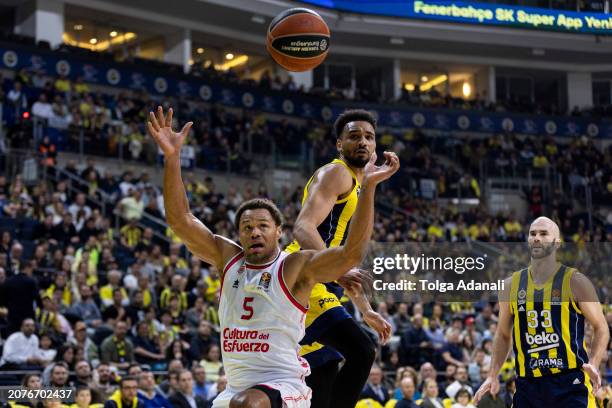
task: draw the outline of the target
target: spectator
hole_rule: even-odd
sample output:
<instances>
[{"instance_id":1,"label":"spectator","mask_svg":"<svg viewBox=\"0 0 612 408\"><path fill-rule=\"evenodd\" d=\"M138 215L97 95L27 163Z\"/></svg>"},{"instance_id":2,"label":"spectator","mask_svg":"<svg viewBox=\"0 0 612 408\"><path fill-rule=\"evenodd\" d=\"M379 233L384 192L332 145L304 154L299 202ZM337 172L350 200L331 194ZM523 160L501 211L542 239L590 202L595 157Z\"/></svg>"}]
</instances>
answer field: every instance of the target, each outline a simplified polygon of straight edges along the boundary
<instances>
[{"instance_id":1,"label":"spectator","mask_svg":"<svg viewBox=\"0 0 612 408\"><path fill-rule=\"evenodd\" d=\"M133 250L140 241L142 234L142 230L138 227L138 223L139 217L131 216L133 217L128 219L128 223L120 229L120 241L122 245Z\"/></svg>"},{"instance_id":2,"label":"spectator","mask_svg":"<svg viewBox=\"0 0 612 408\"><path fill-rule=\"evenodd\" d=\"M408 328L401 336L400 351L400 365L419 366L423 363L431 359L431 344L425 331L423 328L423 316L417 313L412 320L412 327Z\"/></svg>"},{"instance_id":3,"label":"spectator","mask_svg":"<svg viewBox=\"0 0 612 408\"><path fill-rule=\"evenodd\" d=\"M168 363L168 375L167 379L160 383L159 388L162 393L167 397L178 389L178 373L184 369L184 367L181 360L173 360Z\"/></svg>"},{"instance_id":4,"label":"spectator","mask_svg":"<svg viewBox=\"0 0 612 408\"><path fill-rule=\"evenodd\" d=\"M192 373L187 370L183 370L178 373L178 391L169 398L170 403L172 404L174 408L206 408L206 401L201 396L197 395L194 396L193 389L193 380Z\"/></svg>"},{"instance_id":5,"label":"spectator","mask_svg":"<svg viewBox=\"0 0 612 408\"><path fill-rule=\"evenodd\" d=\"M192 360L197 360L199 361L203 359L210 346L214 344L218 345L218 340L212 336L212 329L211 324L207 321L203 320L198 324L197 334L192 338L189 350Z\"/></svg>"},{"instance_id":6,"label":"spectator","mask_svg":"<svg viewBox=\"0 0 612 408\"><path fill-rule=\"evenodd\" d=\"M139 384L138 397L140 401L142 401L144 408L173 408L169 401L156 389L155 379L153 373L145 370L139 377L138 384Z\"/></svg>"},{"instance_id":7,"label":"spectator","mask_svg":"<svg viewBox=\"0 0 612 408\"><path fill-rule=\"evenodd\" d=\"M124 198L118 203L118 207L123 218L128 221L133 219L140 220L144 211L145 204L141 199L142 194L141 191L133 187L129 196Z\"/></svg>"},{"instance_id":8,"label":"spectator","mask_svg":"<svg viewBox=\"0 0 612 408\"><path fill-rule=\"evenodd\" d=\"M127 306L129 302L129 298L126 290L121 285L121 272L117 270L112 270L107 273L108 284L102 287L99 292L100 300L106 308L114 303L114 293L115 289L120 290L122 297L121 303L123 306Z\"/></svg>"},{"instance_id":9,"label":"spectator","mask_svg":"<svg viewBox=\"0 0 612 408\"><path fill-rule=\"evenodd\" d=\"M92 373L91 366L87 360L81 360L76 363L75 368L75 378L71 385L74 387L92 387L93 383Z\"/></svg>"},{"instance_id":10,"label":"spectator","mask_svg":"<svg viewBox=\"0 0 612 408\"><path fill-rule=\"evenodd\" d=\"M76 389L74 399L75 403L70 406L70 408L101 408L101 404L92 404L92 393L91 389L86 386L77 386Z\"/></svg>"},{"instance_id":11,"label":"spectator","mask_svg":"<svg viewBox=\"0 0 612 408\"><path fill-rule=\"evenodd\" d=\"M134 360L134 355L132 342L126 338L127 328L127 324L122 321L117 321L115 324L114 334L106 338L102 343L100 349L101 361L112 365L120 369L126 369Z\"/></svg>"},{"instance_id":12,"label":"spectator","mask_svg":"<svg viewBox=\"0 0 612 408\"><path fill-rule=\"evenodd\" d=\"M423 382L423 396L421 405L421 408L443 408L444 404L442 400L438 397L439 393L438 385L434 379L428 378Z\"/></svg>"},{"instance_id":13,"label":"spectator","mask_svg":"<svg viewBox=\"0 0 612 408\"><path fill-rule=\"evenodd\" d=\"M472 388L469 383L469 380L467 370L465 366L458 366L454 377L455 381L446 387L446 394L451 398L457 400L456 395L460 389L466 389L469 393L471 399L471 394L473 393Z\"/></svg>"},{"instance_id":14,"label":"spectator","mask_svg":"<svg viewBox=\"0 0 612 408\"><path fill-rule=\"evenodd\" d=\"M85 322L81 321L77 321L74 326L73 336L68 337L68 341L79 349L82 350L87 361L91 363L92 365L97 366L99 362L99 353L97 345L88 337L87 332L87 326Z\"/></svg>"},{"instance_id":15,"label":"spectator","mask_svg":"<svg viewBox=\"0 0 612 408\"><path fill-rule=\"evenodd\" d=\"M104 408L143 408L144 406L143 402L137 397L138 386L138 382L136 378L127 376L122 378L120 381L118 390L114 392L112 396L104 403Z\"/></svg>"},{"instance_id":16,"label":"spectator","mask_svg":"<svg viewBox=\"0 0 612 408\"><path fill-rule=\"evenodd\" d=\"M361 394L361 398L370 398L379 403L383 405L389 400L389 393L387 389L383 384L383 371L377 366L375 365L371 368L369 377L367 382Z\"/></svg>"},{"instance_id":17,"label":"spectator","mask_svg":"<svg viewBox=\"0 0 612 408\"><path fill-rule=\"evenodd\" d=\"M401 380L400 385L402 395L402 399L395 404L395 408L417 408L417 404L413 400L415 392L415 384L413 378L410 376L406 376Z\"/></svg>"},{"instance_id":18,"label":"spectator","mask_svg":"<svg viewBox=\"0 0 612 408\"><path fill-rule=\"evenodd\" d=\"M154 370L162 370L166 368L165 355L161 353L159 347L151 336L148 325L144 320L137 323L136 328L137 335L135 336L133 341L135 358L138 363L151 365Z\"/></svg>"},{"instance_id":19,"label":"spectator","mask_svg":"<svg viewBox=\"0 0 612 408\"><path fill-rule=\"evenodd\" d=\"M442 358L446 364L452 364L458 366L466 366L466 357L462 348L460 344L459 338L460 334L458 329L451 329L448 334L446 346L442 350Z\"/></svg>"},{"instance_id":20,"label":"spectator","mask_svg":"<svg viewBox=\"0 0 612 408\"><path fill-rule=\"evenodd\" d=\"M224 375L219 375L219 377L215 383L213 385L210 390L209 397L208 395L208 400L211 401L218 395L223 392L226 388L227 384L227 377L223 374Z\"/></svg>"},{"instance_id":21,"label":"spectator","mask_svg":"<svg viewBox=\"0 0 612 408\"><path fill-rule=\"evenodd\" d=\"M101 362L98 366L95 373L94 378L93 384L92 391L94 391L94 400L99 403L103 403L116 391L117 387L112 374L111 369L109 363Z\"/></svg>"},{"instance_id":22,"label":"spectator","mask_svg":"<svg viewBox=\"0 0 612 408\"><path fill-rule=\"evenodd\" d=\"M8 277L3 285L0 286L0 305L8 308L8 326L9 334L19 329L25 318L34 318L35 314L33 305L38 297L37 287L37 283L32 277L18 271L15 275Z\"/></svg>"},{"instance_id":23,"label":"spectator","mask_svg":"<svg viewBox=\"0 0 612 408\"><path fill-rule=\"evenodd\" d=\"M47 96L44 92L39 95L38 99L33 105L31 111L33 116L37 118L46 120L50 119L55 116L51 105L48 101Z\"/></svg>"},{"instance_id":24,"label":"spectator","mask_svg":"<svg viewBox=\"0 0 612 408\"><path fill-rule=\"evenodd\" d=\"M216 381L219 377L219 372L223 365L220 360L221 354L219 346L213 343L209 348L205 358L200 362L201 366L205 368L206 374L206 378L210 381Z\"/></svg>"},{"instance_id":25,"label":"spectator","mask_svg":"<svg viewBox=\"0 0 612 408\"><path fill-rule=\"evenodd\" d=\"M206 379L206 373L204 367L198 366L197 365L193 367L192 372L194 380L194 390L193 388L194 395L200 396L202 399L207 400L212 386Z\"/></svg>"},{"instance_id":26,"label":"spectator","mask_svg":"<svg viewBox=\"0 0 612 408\"><path fill-rule=\"evenodd\" d=\"M102 322L102 316L98 307L93 298L92 288L86 284L80 286L80 300L73 305L71 309L72 313L77 315L90 327L94 328L99 326Z\"/></svg>"},{"instance_id":27,"label":"spectator","mask_svg":"<svg viewBox=\"0 0 612 408\"><path fill-rule=\"evenodd\" d=\"M68 385L69 371L68 365L64 361L60 361L53 364L50 373L49 386L53 388L63 388Z\"/></svg>"},{"instance_id":28,"label":"spectator","mask_svg":"<svg viewBox=\"0 0 612 408\"><path fill-rule=\"evenodd\" d=\"M457 392L456 397L456 401L458 401L454 404L453 404L451 408L476 408L474 405L470 403L470 401L472 397L472 392L464 388L462 388Z\"/></svg>"},{"instance_id":29,"label":"spectator","mask_svg":"<svg viewBox=\"0 0 612 408\"><path fill-rule=\"evenodd\" d=\"M35 333L35 324L32 318L27 318L22 321L21 331L11 334L6 341L3 348L2 358L0 361L0 366L4 370L40 370L41 366L45 361L38 356L39 342L37 335Z\"/></svg>"}]
</instances>

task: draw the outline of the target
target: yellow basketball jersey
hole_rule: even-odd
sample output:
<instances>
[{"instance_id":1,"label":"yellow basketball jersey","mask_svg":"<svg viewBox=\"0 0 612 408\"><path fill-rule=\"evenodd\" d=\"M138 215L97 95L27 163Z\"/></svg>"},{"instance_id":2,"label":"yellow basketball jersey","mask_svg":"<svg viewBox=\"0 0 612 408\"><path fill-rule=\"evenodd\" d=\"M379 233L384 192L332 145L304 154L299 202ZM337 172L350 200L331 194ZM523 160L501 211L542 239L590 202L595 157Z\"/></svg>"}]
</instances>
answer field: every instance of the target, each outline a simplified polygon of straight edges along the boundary
<instances>
[{"instance_id":1,"label":"yellow basketball jersey","mask_svg":"<svg viewBox=\"0 0 612 408\"><path fill-rule=\"evenodd\" d=\"M345 162L339 159L335 159L330 164L339 164L347 168L353 178L354 186L351 192L345 197L336 201L332 209L326 218L317 228L320 235L325 243L326 247L333 247L343 245L346 239L347 234L351 219L357 206L360 184L355 173ZM295 240L286 247L285 251L292 253L300 250L300 244ZM308 189L314 178L314 174L305 186L303 194L302 205L308 197Z\"/></svg>"},{"instance_id":2,"label":"yellow basketball jersey","mask_svg":"<svg viewBox=\"0 0 612 408\"><path fill-rule=\"evenodd\" d=\"M570 369L579 368L588 361L584 336L584 316L572 295L570 286L571 278L576 269L559 264L557 271L544 285L536 285L532 280L530 267L516 272L512 276L510 303L514 321L513 332L513 346L516 359L516 372L519 377L538 377L557 374Z\"/></svg>"}]
</instances>

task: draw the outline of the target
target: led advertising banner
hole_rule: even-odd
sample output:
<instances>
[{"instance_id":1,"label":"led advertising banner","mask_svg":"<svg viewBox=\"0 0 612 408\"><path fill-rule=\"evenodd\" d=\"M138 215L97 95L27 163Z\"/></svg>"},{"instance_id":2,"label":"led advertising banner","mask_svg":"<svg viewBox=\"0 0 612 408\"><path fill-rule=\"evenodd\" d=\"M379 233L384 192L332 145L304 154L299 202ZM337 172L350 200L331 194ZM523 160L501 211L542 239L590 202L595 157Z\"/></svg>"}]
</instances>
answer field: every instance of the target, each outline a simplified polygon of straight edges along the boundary
<instances>
[{"instance_id":1,"label":"led advertising banner","mask_svg":"<svg viewBox=\"0 0 612 408\"><path fill-rule=\"evenodd\" d=\"M587 33L606 35L612 34L612 14L596 13L586 13L570 11L473 2L429 0L387 0L383 1L371 0L300 0L303 2L322 7L358 13L460 23L480 24L498 26L509 26L523 28L566 32Z\"/></svg>"}]
</instances>

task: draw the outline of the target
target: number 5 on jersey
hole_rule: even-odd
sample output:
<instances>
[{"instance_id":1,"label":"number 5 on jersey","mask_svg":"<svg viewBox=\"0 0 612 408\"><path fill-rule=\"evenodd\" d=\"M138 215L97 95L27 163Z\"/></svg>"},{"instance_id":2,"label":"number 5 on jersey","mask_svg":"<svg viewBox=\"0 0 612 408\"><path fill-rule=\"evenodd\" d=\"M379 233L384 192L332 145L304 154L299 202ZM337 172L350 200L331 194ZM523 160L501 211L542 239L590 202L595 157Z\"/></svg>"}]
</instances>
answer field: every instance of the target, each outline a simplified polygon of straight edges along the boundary
<instances>
[{"instance_id":1,"label":"number 5 on jersey","mask_svg":"<svg viewBox=\"0 0 612 408\"><path fill-rule=\"evenodd\" d=\"M254 313L253 307L251 305L254 299L253 297L245 297L243 301L243 309L245 313L241 316L242 321L243 320L250 320L252 317Z\"/></svg>"}]
</instances>

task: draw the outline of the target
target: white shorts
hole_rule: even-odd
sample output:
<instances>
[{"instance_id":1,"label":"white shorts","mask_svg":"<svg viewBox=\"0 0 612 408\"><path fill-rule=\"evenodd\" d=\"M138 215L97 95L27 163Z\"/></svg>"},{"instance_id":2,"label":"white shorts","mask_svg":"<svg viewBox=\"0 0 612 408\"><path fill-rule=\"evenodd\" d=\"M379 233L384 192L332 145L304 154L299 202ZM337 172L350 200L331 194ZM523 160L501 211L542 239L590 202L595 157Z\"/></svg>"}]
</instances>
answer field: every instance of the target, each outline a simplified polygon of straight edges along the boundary
<instances>
[{"instance_id":1,"label":"white shorts","mask_svg":"<svg viewBox=\"0 0 612 408\"><path fill-rule=\"evenodd\" d=\"M296 385L292 382L285 382L281 383L261 383L256 385L264 385L279 391L283 400L283 408L310 408L310 404L312 392L310 388L304 384ZM212 408L229 408L230 400L240 391L231 390L229 387L213 400Z\"/></svg>"}]
</instances>

